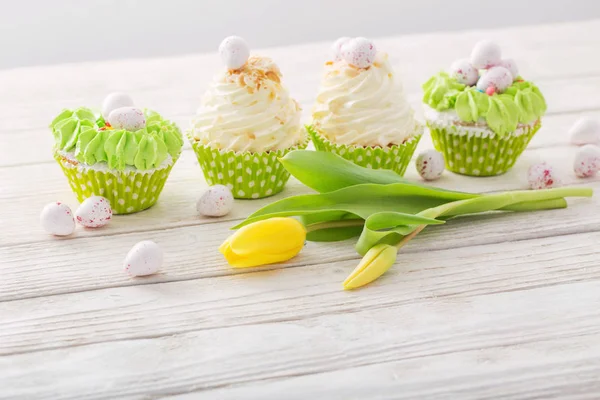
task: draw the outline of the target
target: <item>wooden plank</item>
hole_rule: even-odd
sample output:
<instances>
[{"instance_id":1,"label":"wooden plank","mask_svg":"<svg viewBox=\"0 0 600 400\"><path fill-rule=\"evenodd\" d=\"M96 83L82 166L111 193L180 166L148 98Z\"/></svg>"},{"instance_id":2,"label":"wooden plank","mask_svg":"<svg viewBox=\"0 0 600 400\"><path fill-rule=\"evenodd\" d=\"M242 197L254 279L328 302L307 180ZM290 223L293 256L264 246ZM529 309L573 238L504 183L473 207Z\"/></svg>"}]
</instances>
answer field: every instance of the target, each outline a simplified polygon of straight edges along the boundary
<instances>
[{"instance_id":1,"label":"wooden plank","mask_svg":"<svg viewBox=\"0 0 600 400\"><path fill-rule=\"evenodd\" d=\"M347 394L349 389L363 390L370 385L357 377L363 367L379 365L385 370L398 372L384 380L402 392L404 388L415 393L441 394L449 381L451 389L476 396L478 389L491 394L503 377L507 378L505 393L533 393L539 397L581 384L588 388L595 387L591 378L600 374L600 344L597 340L600 321L596 305L600 299L598 281L463 298L459 295L397 306L389 305L404 291L382 291L379 305L355 311L315 316L305 319L292 317L288 320L201 331L156 338L120 341L2 357L0 361L2 395L12 399L69 398L86 399L175 395L194 391L210 396L209 390L273 379L308 377L306 383L320 382L318 374L337 371L342 378L349 372L355 380L333 380L324 390L337 384ZM416 285L427 290L427 282L419 281ZM505 268L492 261L488 268ZM358 367L358 372L347 371Z\"/></svg>"},{"instance_id":2,"label":"wooden plank","mask_svg":"<svg viewBox=\"0 0 600 400\"><path fill-rule=\"evenodd\" d=\"M511 241L509 253L505 243L477 246L476 242L460 248L459 240L452 240L453 234L433 234L420 239L400 254L397 265L378 281L360 291L348 292L341 290L341 283L357 262L346 245L327 249L309 246L304 253L318 253L319 257L311 257L314 265L280 271L262 271L241 275L216 277L161 284L156 280L137 279L143 285L53 296L0 303L0 355L29 352L97 343L165 336L183 332L200 331L307 319L323 315L335 315L379 308L402 306L433 300L454 303L450 298L466 299L475 296L577 282L600 277L600 265L596 262L600 254L597 246L600 232ZM203 268L205 261L197 261Z\"/></svg>"}]
</instances>

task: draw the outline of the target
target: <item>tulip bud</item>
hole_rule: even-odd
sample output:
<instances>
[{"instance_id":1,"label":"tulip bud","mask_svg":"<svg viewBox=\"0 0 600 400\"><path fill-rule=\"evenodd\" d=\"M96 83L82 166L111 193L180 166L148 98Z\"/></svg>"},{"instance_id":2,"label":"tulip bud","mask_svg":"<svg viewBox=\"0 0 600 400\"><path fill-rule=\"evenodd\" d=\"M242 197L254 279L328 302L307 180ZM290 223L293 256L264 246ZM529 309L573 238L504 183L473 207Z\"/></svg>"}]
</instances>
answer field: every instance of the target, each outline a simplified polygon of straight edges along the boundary
<instances>
[{"instance_id":1,"label":"tulip bud","mask_svg":"<svg viewBox=\"0 0 600 400\"><path fill-rule=\"evenodd\" d=\"M300 222L292 218L281 218L277 217L255 222L241 228L232 235L219 247L219 251L223 254L230 265L237 268L251 267L281 262L291 259L298 254L304 245L306 237L306 229Z\"/></svg>"},{"instance_id":2,"label":"tulip bud","mask_svg":"<svg viewBox=\"0 0 600 400\"><path fill-rule=\"evenodd\" d=\"M398 249L393 246L385 244L380 244L373 247L368 251L355 269L343 283L344 289L354 289L370 283L385 273L395 262Z\"/></svg>"}]
</instances>

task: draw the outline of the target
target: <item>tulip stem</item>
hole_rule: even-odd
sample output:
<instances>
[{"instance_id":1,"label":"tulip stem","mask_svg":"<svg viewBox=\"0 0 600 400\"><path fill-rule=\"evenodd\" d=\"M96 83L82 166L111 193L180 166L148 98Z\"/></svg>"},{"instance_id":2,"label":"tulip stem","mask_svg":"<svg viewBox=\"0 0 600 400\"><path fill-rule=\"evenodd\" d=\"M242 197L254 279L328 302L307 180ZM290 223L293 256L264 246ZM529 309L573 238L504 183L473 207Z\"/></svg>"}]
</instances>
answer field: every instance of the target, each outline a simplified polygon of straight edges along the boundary
<instances>
[{"instance_id":1,"label":"tulip stem","mask_svg":"<svg viewBox=\"0 0 600 400\"><path fill-rule=\"evenodd\" d=\"M412 239L424 229L427 225L420 225L412 232L408 235L403 238L396 246L399 251L406 243Z\"/></svg>"},{"instance_id":2,"label":"tulip stem","mask_svg":"<svg viewBox=\"0 0 600 400\"><path fill-rule=\"evenodd\" d=\"M312 232L318 230L343 227L360 226L364 225L364 219L351 219L347 220L332 221L317 223L306 226L307 233Z\"/></svg>"}]
</instances>

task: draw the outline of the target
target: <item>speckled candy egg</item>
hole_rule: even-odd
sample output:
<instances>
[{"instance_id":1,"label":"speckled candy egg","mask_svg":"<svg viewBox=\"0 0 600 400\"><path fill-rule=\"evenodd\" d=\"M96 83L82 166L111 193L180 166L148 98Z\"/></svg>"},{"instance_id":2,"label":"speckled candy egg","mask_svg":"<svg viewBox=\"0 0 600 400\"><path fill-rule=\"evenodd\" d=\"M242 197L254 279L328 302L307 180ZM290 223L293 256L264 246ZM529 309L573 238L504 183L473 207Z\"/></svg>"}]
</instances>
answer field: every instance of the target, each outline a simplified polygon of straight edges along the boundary
<instances>
[{"instance_id":1,"label":"speckled candy egg","mask_svg":"<svg viewBox=\"0 0 600 400\"><path fill-rule=\"evenodd\" d=\"M114 129L124 129L130 131L136 131L145 127L146 125L146 120L143 111L138 108L134 107L123 107L112 111L108 117L108 121Z\"/></svg>"},{"instance_id":2,"label":"speckled candy egg","mask_svg":"<svg viewBox=\"0 0 600 400\"><path fill-rule=\"evenodd\" d=\"M569 134L571 143L578 145L593 144L600 143L600 122L595 119L587 117L582 117L573 125L569 131Z\"/></svg>"},{"instance_id":3,"label":"speckled candy egg","mask_svg":"<svg viewBox=\"0 0 600 400\"><path fill-rule=\"evenodd\" d=\"M501 93L505 91L513 82L513 78L509 70L503 67L498 66L491 68L480 77L477 83L477 89L486 92L490 87L494 87L494 92Z\"/></svg>"},{"instance_id":4,"label":"speckled candy egg","mask_svg":"<svg viewBox=\"0 0 600 400\"><path fill-rule=\"evenodd\" d=\"M494 42L488 40L484 40L477 43L474 47L472 51L470 59L471 63L475 68L480 69L487 69L491 67L499 64L501 60L501 50L498 44Z\"/></svg>"},{"instance_id":5,"label":"speckled candy egg","mask_svg":"<svg viewBox=\"0 0 600 400\"><path fill-rule=\"evenodd\" d=\"M245 40L243 38L236 36L229 36L222 41L219 47L219 52L223 62L229 70L235 70L240 68L245 64L248 59L250 54L249 47Z\"/></svg>"},{"instance_id":6,"label":"speckled candy egg","mask_svg":"<svg viewBox=\"0 0 600 400\"><path fill-rule=\"evenodd\" d=\"M109 223L112 217L112 210L109 202L106 198L99 196L92 196L83 201L76 211L76 216L77 222L83 226L90 228L94 228L101 227Z\"/></svg>"},{"instance_id":7,"label":"speckled candy egg","mask_svg":"<svg viewBox=\"0 0 600 400\"><path fill-rule=\"evenodd\" d=\"M367 68L372 65L373 62L378 51L372 41L362 37L358 37L350 40L343 45L341 50L342 52L342 56L347 63L358 68Z\"/></svg>"},{"instance_id":8,"label":"speckled candy egg","mask_svg":"<svg viewBox=\"0 0 600 400\"><path fill-rule=\"evenodd\" d=\"M341 37L335 41L331 47L330 52L331 50L331 57L334 61L338 61L342 59L342 54L341 50L343 46L344 45L352 39L349 37Z\"/></svg>"},{"instance_id":9,"label":"speckled candy egg","mask_svg":"<svg viewBox=\"0 0 600 400\"><path fill-rule=\"evenodd\" d=\"M433 149L430 149L419 154L416 160L416 167L417 171L422 178L426 180L435 180L439 178L442 174L445 168L445 165L443 155L439 152Z\"/></svg>"},{"instance_id":10,"label":"speckled candy egg","mask_svg":"<svg viewBox=\"0 0 600 400\"><path fill-rule=\"evenodd\" d=\"M105 98L102 105L102 114L105 119L107 119L111 112L119 108L126 107L130 107L134 106L133 99L128 94L117 92L108 95Z\"/></svg>"},{"instance_id":11,"label":"speckled candy egg","mask_svg":"<svg viewBox=\"0 0 600 400\"><path fill-rule=\"evenodd\" d=\"M75 222L73 214L70 208L66 205L60 202L54 202L46 205L43 209L40 216L40 221L43 228L47 233L58 236L66 236L72 234L75 228Z\"/></svg>"},{"instance_id":12,"label":"speckled candy egg","mask_svg":"<svg viewBox=\"0 0 600 400\"><path fill-rule=\"evenodd\" d=\"M516 80L519 75L518 67L517 66L516 62L512 59L504 59L500 61L499 66L506 68L511 74L513 78L513 80Z\"/></svg>"},{"instance_id":13,"label":"speckled candy egg","mask_svg":"<svg viewBox=\"0 0 600 400\"><path fill-rule=\"evenodd\" d=\"M137 243L130 251L129 251L124 261L124 268L131 276L144 276L156 273L160 268L163 262L163 253L160 247L155 242L148 240Z\"/></svg>"},{"instance_id":14,"label":"speckled candy egg","mask_svg":"<svg viewBox=\"0 0 600 400\"><path fill-rule=\"evenodd\" d=\"M231 191L227 186L221 185L215 185L208 188L201 196L197 203L197 211L202 215L214 217L220 217L228 214L233 209L234 200Z\"/></svg>"},{"instance_id":15,"label":"speckled candy egg","mask_svg":"<svg viewBox=\"0 0 600 400\"><path fill-rule=\"evenodd\" d=\"M574 171L577 176L581 178L594 176L600 169L600 147L593 145L589 144L582 147L577 151L574 162Z\"/></svg>"},{"instance_id":16,"label":"speckled candy egg","mask_svg":"<svg viewBox=\"0 0 600 400\"><path fill-rule=\"evenodd\" d=\"M468 86L472 86L476 84L478 80L479 76L478 70L466 59L462 59L456 61L451 65L450 72L453 77L460 83Z\"/></svg>"},{"instance_id":17,"label":"speckled candy egg","mask_svg":"<svg viewBox=\"0 0 600 400\"><path fill-rule=\"evenodd\" d=\"M555 187L560 186L561 182L556 172L553 167L545 162L542 162L531 166L528 171L528 182L531 189L547 189Z\"/></svg>"}]
</instances>

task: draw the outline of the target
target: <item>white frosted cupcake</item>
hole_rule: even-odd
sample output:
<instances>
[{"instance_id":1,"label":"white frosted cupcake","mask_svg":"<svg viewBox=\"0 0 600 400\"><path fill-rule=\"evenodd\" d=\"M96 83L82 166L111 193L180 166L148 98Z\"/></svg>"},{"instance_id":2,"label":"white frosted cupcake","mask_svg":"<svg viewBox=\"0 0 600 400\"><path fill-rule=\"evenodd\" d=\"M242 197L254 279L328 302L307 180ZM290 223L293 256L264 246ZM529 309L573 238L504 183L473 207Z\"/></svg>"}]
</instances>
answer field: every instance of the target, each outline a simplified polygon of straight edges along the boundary
<instances>
[{"instance_id":1,"label":"white frosted cupcake","mask_svg":"<svg viewBox=\"0 0 600 400\"><path fill-rule=\"evenodd\" d=\"M331 151L359 165L374 168L390 169L403 175L424 129L414 118L414 114L404 95L402 84L393 70L386 53L378 52L372 42L364 38L341 38L333 44L332 59L325 63L325 69L312 115L312 125L308 128L317 150Z\"/></svg>"},{"instance_id":2,"label":"white frosted cupcake","mask_svg":"<svg viewBox=\"0 0 600 400\"><path fill-rule=\"evenodd\" d=\"M280 192L290 176L277 159L292 150L305 147L307 143L306 129L300 124L301 108L281 83L281 73L275 63L267 57L249 56L249 50L242 38L230 37L221 42L220 53L227 67L215 77L205 95L188 135L208 183L228 185L236 198L263 198Z\"/></svg>"}]
</instances>

